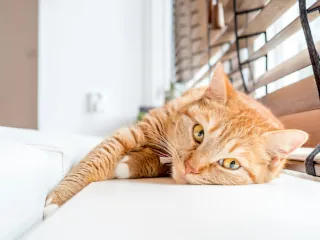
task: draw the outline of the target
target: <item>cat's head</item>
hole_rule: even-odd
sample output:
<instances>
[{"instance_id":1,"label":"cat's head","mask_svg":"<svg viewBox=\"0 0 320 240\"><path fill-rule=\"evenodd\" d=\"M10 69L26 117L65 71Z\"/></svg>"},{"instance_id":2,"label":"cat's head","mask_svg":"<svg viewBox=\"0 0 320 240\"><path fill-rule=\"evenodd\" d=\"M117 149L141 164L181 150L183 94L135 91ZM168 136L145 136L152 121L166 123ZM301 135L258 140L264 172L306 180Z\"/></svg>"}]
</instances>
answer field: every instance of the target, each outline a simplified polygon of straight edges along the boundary
<instances>
[{"instance_id":1,"label":"cat's head","mask_svg":"<svg viewBox=\"0 0 320 240\"><path fill-rule=\"evenodd\" d=\"M172 174L174 179L180 183L203 184L222 184L226 185L260 183L267 182L278 176L285 163L285 159L291 152L305 143L308 138L308 134L299 130L283 130L279 121L265 108L254 100L240 94L235 91L224 72L222 64L218 64L213 77L209 86L200 98L188 104L171 117L168 126L168 136L172 149L173 165Z\"/></svg>"}]
</instances>

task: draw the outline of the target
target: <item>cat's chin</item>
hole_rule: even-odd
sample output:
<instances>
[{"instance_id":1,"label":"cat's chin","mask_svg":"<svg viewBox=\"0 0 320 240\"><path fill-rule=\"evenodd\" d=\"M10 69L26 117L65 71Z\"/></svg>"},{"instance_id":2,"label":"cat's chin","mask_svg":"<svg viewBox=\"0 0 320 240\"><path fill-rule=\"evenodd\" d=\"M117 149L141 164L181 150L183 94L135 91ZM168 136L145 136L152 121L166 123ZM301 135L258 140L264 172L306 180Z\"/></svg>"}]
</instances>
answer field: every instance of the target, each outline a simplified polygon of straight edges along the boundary
<instances>
[{"instance_id":1,"label":"cat's chin","mask_svg":"<svg viewBox=\"0 0 320 240\"><path fill-rule=\"evenodd\" d=\"M174 166L172 166L172 177L176 182L178 184L188 184L188 180L187 182L185 175Z\"/></svg>"}]
</instances>

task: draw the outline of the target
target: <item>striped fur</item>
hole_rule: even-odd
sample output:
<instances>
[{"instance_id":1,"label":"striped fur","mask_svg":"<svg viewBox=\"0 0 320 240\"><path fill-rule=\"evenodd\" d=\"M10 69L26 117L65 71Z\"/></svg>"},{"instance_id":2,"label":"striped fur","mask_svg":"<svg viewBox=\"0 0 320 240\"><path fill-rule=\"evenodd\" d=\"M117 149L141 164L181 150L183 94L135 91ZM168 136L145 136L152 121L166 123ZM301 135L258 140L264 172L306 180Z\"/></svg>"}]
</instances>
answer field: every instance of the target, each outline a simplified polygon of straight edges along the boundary
<instances>
[{"instance_id":1,"label":"striped fur","mask_svg":"<svg viewBox=\"0 0 320 240\"><path fill-rule=\"evenodd\" d=\"M184 93L181 97L170 102L164 106L153 110L133 127L121 129L110 138L103 141L97 146L77 165L72 169L58 186L49 194L50 204L62 205L90 183L120 177L132 178L166 176L172 171L172 177L179 183L204 184L239 184L262 183L270 181L278 175L285 164L285 156L296 148L301 146L307 139L307 134L298 130L283 130L283 126L269 110L248 96L235 91L232 87L223 71L223 67L219 64L208 88L192 89ZM234 171L225 169L218 164L218 160L231 157L238 159L242 167ZM204 127L205 133L204 141L200 144L194 141L192 134L192 130L195 124L200 124ZM172 169L166 164L161 164L158 154L172 158ZM191 173L187 174L185 168L186 160L193 169L197 169L197 174ZM127 165L129 170L123 164L124 170L116 169L119 162ZM120 160L125 157L125 162Z\"/></svg>"}]
</instances>

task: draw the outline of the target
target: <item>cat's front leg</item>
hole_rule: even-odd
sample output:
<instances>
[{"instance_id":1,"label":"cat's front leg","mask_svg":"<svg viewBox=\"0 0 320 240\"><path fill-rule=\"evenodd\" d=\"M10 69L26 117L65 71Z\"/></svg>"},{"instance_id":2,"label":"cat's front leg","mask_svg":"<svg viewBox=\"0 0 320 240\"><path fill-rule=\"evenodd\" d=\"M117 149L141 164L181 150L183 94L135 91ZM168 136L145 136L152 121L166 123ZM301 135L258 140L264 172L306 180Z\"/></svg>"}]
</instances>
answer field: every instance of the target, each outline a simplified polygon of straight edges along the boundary
<instances>
[{"instance_id":1,"label":"cat's front leg","mask_svg":"<svg viewBox=\"0 0 320 240\"><path fill-rule=\"evenodd\" d=\"M159 156L153 152L152 148L144 148L139 149L141 150L128 152L118 163L115 169L114 176L115 178L124 179L146 178L170 176L171 170L171 164L166 163L162 163Z\"/></svg>"},{"instance_id":2,"label":"cat's front leg","mask_svg":"<svg viewBox=\"0 0 320 240\"><path fill-rule=\"evenodd\" d=\"M153 152L151 148L142 148L136 151L131 151L124 155L117 163L114 170L113 177L120 179L127 179L144 178L159 177L170 176L171 172L171 164L161 162L159 156ZM53 214L59 207L59 205L52 202L50 202L52 195L49 195L46 206L44 210L44 218Z\"/></svg>"},{"instance_id":3,"label":"cat's front leg","mask_svg":"<svg viewBox=\"0 0 320 240\"><path fill-rule=\"evenodd\" d=\"M51 214L60 206L88 185L93 182L101 181L114 178L115 168L118 162L127 152L137 148L141 148L141 144L145 142L145 136L142 130L137 126L129 128L121 129L112 137L103 141L90 152L81 162L71 169L71 170L59 184L53 190L47 197L46 204L44 211L44 217Z\"/></svg>"}]
</instances>

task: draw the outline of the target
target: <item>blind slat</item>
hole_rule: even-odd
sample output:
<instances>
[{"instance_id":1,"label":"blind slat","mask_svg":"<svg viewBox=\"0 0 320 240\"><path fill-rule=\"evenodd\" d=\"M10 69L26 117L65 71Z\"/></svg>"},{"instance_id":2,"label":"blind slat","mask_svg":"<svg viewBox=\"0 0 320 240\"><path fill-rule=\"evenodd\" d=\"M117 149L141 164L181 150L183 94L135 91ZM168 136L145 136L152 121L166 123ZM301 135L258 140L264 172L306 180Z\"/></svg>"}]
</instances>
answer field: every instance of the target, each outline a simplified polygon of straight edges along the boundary
<instances>
[{"instance_id":1,"label":"blind slat","mask_svg":"<svg viewBox=\"0 0 320 240\"><path fill-rule=\"evenodd\" d=\"M250 87L250 91L253 91L259 88L279 79L285 76L308 66L312 63L309 56L308 49L305 49L293 57L275 67L267 72L257 79L257 84L251 88ZM315 44L316 49L319 51L320 49L320 41Z\"/></svg>"},{"instance_id":2,"label":"blind slat","mask_svg":"<svg viewBox=\"0 0 320 240\"><path fill-rule=\"evenodd\" d=\"M254 59L256 59L263 56L273 49L279 45L299 30L301 29L301 24L300 17L298 17L286 27L277 34L258 50L253 53L249 58L248 61L250 61ZM308 18L310 22L316 19L319 15L319 14L315 12L308 15Z\"/></svg>"},{"instance_id":3,"label":"blind slat","mask_svg":"<svg viewBox=\"0 0 320 240\"><path fill-rule=\"evenodd\" d=\"M318 93L317 88L315 82L314 76L310 76L300 81L280 89L265 96L258 100L265 105L277 116L281 116L295 113L299 112L312 110L320 108L320 102Z\"/></svg>"}]
</instances>

